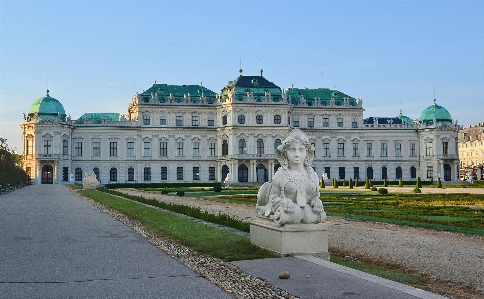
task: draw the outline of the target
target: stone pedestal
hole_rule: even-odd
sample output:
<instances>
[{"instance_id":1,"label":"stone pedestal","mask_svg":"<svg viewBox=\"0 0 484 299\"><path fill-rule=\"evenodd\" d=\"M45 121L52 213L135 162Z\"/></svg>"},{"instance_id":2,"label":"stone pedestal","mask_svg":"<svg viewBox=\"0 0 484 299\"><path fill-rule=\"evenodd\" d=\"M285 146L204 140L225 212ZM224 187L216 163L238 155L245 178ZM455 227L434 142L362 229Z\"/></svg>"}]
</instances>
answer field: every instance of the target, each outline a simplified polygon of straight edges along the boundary
<instances>
[{"instance_id":1,"label":"stone pedestal","mask_svg":"<svg viewBox=\"0 0 484 299\"><path fill-rule=\"evenodd\" d=\"M290 254L293 255L316 255L329 261L327 223L313 224L288 224L284 226L280 226L269 219L260 218L250 224L250 237L251 243L260 247L273 251L282 255Z\"/></svg>"}]
</instances>

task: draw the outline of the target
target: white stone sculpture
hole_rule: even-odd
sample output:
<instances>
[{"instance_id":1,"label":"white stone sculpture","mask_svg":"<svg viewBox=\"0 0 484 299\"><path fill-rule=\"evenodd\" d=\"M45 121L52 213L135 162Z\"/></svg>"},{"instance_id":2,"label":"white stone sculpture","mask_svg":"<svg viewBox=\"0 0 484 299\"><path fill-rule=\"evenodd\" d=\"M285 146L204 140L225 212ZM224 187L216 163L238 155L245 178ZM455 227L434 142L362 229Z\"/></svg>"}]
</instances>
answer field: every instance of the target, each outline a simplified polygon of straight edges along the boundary
<instances>
[{"instance_id":1,"label":"white stone sculpture","mask_svg":"<svg viewBox=\"0 0 484 299\"><path fill-rule=\"evenodd\" d=\"M95 189L99 187L100 186L100 182L96 179L96 174L93 172L87 172L84 174L83 183L83 189Z\"/></svg>"},{"instance_id":2,"label":"white stone sculpture","mask_svg":"<svg viewBox=\"0 0 484 299\"><path fill-rule=\"evenodd\" d=\"M314 155L314 149L305 133L295 127L278 148L278 159L281 165L274 176L272 182L267 182L259 189L258 198L256 209L259 217L272 218L277 224L284 225L290 223L320 223L325 222L326 216L320 196L319 189L319 181L318 176L311 166Z\"/></svg>"}]
</instances>

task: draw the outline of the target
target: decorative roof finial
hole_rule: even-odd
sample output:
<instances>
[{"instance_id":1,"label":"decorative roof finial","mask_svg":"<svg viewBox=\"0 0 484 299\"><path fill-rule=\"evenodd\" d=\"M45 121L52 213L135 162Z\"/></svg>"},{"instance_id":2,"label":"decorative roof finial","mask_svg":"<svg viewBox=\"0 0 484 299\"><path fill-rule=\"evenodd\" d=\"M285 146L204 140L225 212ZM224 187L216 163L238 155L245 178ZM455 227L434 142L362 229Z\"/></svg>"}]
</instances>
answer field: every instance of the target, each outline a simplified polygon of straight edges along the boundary
<instances>
[{"instance_id":1,"label":"decorative roof finial","mask_svg":"<svg viewBox=\"0 0 484 299\"><path fill-rule=\"evenodd\" d=\"M260 72L262 78L263 75L263 69L261 67Z\"/></svg>"},{"instance_id":2,"label":"decorative roof finial","mask_svg":"<svg viewBox=\"0 0 484 299\"><path fill-rule=\"evenodd\" d=\"M47 95L45 96L49 97L49 89L47 89L46 93L47 91Z\"/></svg>"},{"instance_id":3,"label":"decorative roof finial","mask_svg":"<svg viewBox=\"0 0 484 299\"><path fill-rule=\"evenodd\" d=\"M434 101L433 99L434 102L434 106L436 103L436 98L434 98Z\"/></svg>"}]
</instances>

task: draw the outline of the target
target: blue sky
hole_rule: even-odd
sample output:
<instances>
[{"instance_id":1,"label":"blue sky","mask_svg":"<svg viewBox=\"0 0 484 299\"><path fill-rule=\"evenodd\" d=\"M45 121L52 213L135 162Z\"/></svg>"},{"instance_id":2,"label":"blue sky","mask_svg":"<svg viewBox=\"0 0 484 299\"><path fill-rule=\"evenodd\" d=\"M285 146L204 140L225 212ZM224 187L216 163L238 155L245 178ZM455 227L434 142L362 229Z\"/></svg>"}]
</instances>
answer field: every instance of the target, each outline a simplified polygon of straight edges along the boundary
<instances>
[{"instance_id":1,"label":"blue sky","mask_svg":"<svg viewBox=\"0 0 484 299\"><path fill-rule=\"evenodd\" d=\"M434 93L438 104L448 109L454 119L463 125L484 122L484 1L216 1L0 1L0 137L7 138L10 146L21 151L21 123L33 102L46 94L46 89L63 104L67 114L76 119L86 112L127 112L128 104L135 93L148 89L154 82L172 84L200 84L218 93L231 80L236 79L241 62L244 75L257 75L262 68L267 79L284 89L292 86L302 88L333 87L353 97L362 97L366 116L397 116L400 110L413 119L418 118L424 109L433 104Z\"/></svg>"}]
</instances>

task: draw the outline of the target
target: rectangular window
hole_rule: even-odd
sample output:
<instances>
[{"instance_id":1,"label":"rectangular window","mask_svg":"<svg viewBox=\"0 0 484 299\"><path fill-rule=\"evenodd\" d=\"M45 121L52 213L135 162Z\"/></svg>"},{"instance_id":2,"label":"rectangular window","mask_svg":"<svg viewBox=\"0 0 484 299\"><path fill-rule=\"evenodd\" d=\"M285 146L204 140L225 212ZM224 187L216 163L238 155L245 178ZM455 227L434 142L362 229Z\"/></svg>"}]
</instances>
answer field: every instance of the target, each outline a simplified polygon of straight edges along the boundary
<instances>
[{"instance_id":1,"label":"rectangular window","mask_svg":"<svg viewBox=\"0 0 484 299\"><path fill-rule=\"evenodd\" d=\"M63 155L67 155L69 154L68 151L68 140L63 140Z\"/></svg>"},{"instance_id":2,"label":"rectangular window","mask_svg":"<svg viewBox=\"0 0 484 299\"><path fill-rule=\"evenodd\" d=\"M410 156L412 157L416 156L416 144L414 143L410 143Z\"/></svg>"},{"instance_id":3,"label":"rectangular window","mask_svg":"<svg viewBox=\"0 0 484 299\"><path fill-rule=\"evenodd\" d=\"M167 154L167 142L160 142L160 156L165 157L169 156Z\"/></svg>"},{"instance_id":4,"label":"rectangular window","mask_svg":"<svg viewBox=\"0 0 484 299\"><path fill-rule=\"evenodd\" d=\"M359 167L354 167L354 173L353 175L354 179L359 178L357 179L361 178L359 176Z\"/></svg>"},{"instance_id":5,"label":"rectangular window","mask_svg":"<svg viewBox=\"0 0 484 299\"><path fill-rule=\"evenodd\" d=\"M433 155L433 143L431 142L427 142L426 145L426 156L430 156Z\"/></svg>"},{"instance_id":6,"label":"rectangular window","mask_svg":"<svg viewBox=\"0 0 484 299\"><path fill-rule=\"evenodd\" d=\"M356 120L357 119L352 119L352 128L358 128L358 124Z\"/></svg>"},{"instance_id":7,"label":"rectangular window","mask_svg":"<svg viewBox=\"0 0 484 299\"><path fill-rule=\"evenodd\" d=\"M359 156L359 152L358 143L353 143L353 157L357 157Z\"/></svg>"},{"instance_id":8,"label":"rectangular window","mask_svg":"<svg viewBox=\"0 0 484 299\"><path fill-rule=\"evenodd\" d=\"M176 126L183 126L183 121L182 116L176 116Z\"/></svg>"},{"instance_id":9,"label":"rectangular window","mask_svg":"<svg viewBox=\"0 0 484 299\"><path fill-rule=\"evenodd\" d=\"M143 115L143 125L150 125L150 116L148 115Z\"/></svg>"},{"instance_id":10,"label":"rectangular window","mask_svg":"<svg viewBox=\"0 0 484 299\"><path fill-rule=\"evenodd\" d=\"M75 142L74 145L75 148L74 155L77 156L81 157L82 155L82 142Z\"/></svg>"},{"instance_id":11,"label":"rectangular window","mask_svg":"<svg viewBox=\"0 0 484 299\"><path fill-rule=\"evenodd\" d=\"M176 156L180 157L183 156L183 142L177 142L177 150L176 154L177 152Z\"/></svg>"},{"instance_id":12,"label":"rectangular window","mask_svg":"<svg viewBox=\"0 0 484 299\"><path fill-rule=\"evenodd\" d=\"M52 144L51 142L53 141L49 140L44 140L44 154L46 155L50 155L51 153L51 148Z\"/></svg>"},{"instance_id":13,"label":"rectangular window","mask_svg":"<svg viewBox=\"0 0 484 299\"><path fill-rule=\"evenodd\" d=\"M366 146L366 155L367 157L371 157L373 156L372 147L372 143L367 143Z\"/></svg>"},{"instance_id":14,"label":"rectangular window","mask_svg":"<svg viewBox=\"0 0 484 299\"><path fill-rule=\"evenodd\" d=\"M177 167L177 180L183 180L183 167Z\"/></svg>"},{"instance_id":15,"label":"rectangular window","mask_svg":"<svg viewBox=\"0 0 484 299\"><path fill-rule=\"evenodd\" d=\"M193 179L194 181L199 180L200 180L200 178L199 167L193 167Z\"/></svg>"},{"instance_id":16,"label":"rectangular window","mask_svg":"<svg viewBox=\"0 0 484 299\"><path fill-rule=\"evenodd\" d=\"M309 128L313 128L314 126L314 118L308 118L308 126Z\"/></svg>"},{"instance_id":17,"label":"rectangular window","mask_svg":"<svg viewBox=\"0 0 484 299\"><path fill-rule=\"evenodd\" d=\"M213 157L214 155L215 157L215 143L210 143L209 148L209 156Z\"/></svg>"},{"instance_id":18,"label":"rectangular window","mask_svg":"<svg viewBox=\"0 0 484 299\"><path fill-rule=\"evenodd\" d=\"M337 154L339 157L344 156L344 143L338 143L338 154Z\"/></svg>"},{"instance_id":19,"label":"rectangular window","mask_svg":"<svg viewBox=\"0 0 484 299\"><path fill-rule=\"evenodd\" d=\"M294 118L293 123L293 127L299 127L299 118Z\"/></svg>"},{"instance_id":20,"label":"rectangular window","mask_svg":"<svg viewBox=\"0 0 484 299\"><path fill-rule=\"evenodd\" d=\"M194 157L198 157L200 156L199 151L199 144L198 142L194 142L193 145L193 155Z\"/></svg>"},{"instance_id":21,"label":"rectangular window","mask_svg":"<svg viewBox=\"0 0 484 299\"><path fill-rule=\"evenodd\" d=\"M427 178L433 179L433 166L427 166Z\"/></svg>"},{"instance_id":22,"label":"rectangular window","mask_svg":"<svg viewBox=\"0 0 484 299\"><path fill-rule=\"evenodd\" d=\"M387 143L382 143L381 146L381 155L379 156L383 157L387 157L388 156L387 147Z\"/></svg>"},{"instance_id":23,"label":"rectangular window","mask_svg":"<svg viewBox=\"0 0 484 299\"><path fill-rule=\"evenodd\" d=\"M330 152L329 143L323 143L323 155L324 157L328 157L330 156Z\"/></svg>"},{"instance_id":24,"label":"rectangular window","mask_svg":"<svg viewBox=\"0 0 484 299\"><path fill-rule=\"evenodd\" d=\"M144 142L143 147L143 156L151 156L151 142Z\"/></svg>"},{"instance_id":25,"label":"rectangular window","mask_svg":"<svg viewBox=\"0 0 484 299\"><path fill-rule=\"evenodd\" d=\"M127 156L135 156L134 146L134 142L127 142Z\"/></svg>"},{"instance_id":26,"label":"rectangular window","mask_svg":"<svg viewBox=\"0 0 484 299\"><path fill-rule=\"evenodd\" d=\"M197 126L199 125L199 121L198 116L192 116L192 126Z\"/></svg>"},{"instance_id":27,"label":"rectangular window","mask_svg":"<svg viewBox=\"0 0 484 299\"><path fill-rule=\"evenodd\" d=\"M214 126L214 117L208 117L208 121L207 125L210 126Z\"/></svg>"},{"instance_id":28,"label":"rectangular window","mask_svg":"<svg viewBox=\"0 0 484 299\"><path fill-rule=\"evenodd\" d=\"M209 167L209 180L215 180L215 167Z\"/></svg>"},{"instance_id":29,"label":"rectangular window","mask_svg":"<svg viewBox=\"0 0 484 299\"><path fill-rule=\"evenodd\" d=\"M167 180L167 167L161 167L161 180Z\"/></svg>"},{"instance_id":30,"label":"rectangular window","mask_svg":"<svg viewBox=\"0 0 484 299\"><path fill-rule=\"evenodd\" d=\"M345 167L339 167L339 179L345 179Z\"/></svg>"},{"instance_id":31,"label":"rectangular window","mask_svg":"<svg viewBox=\"0 0 484 299\"><path fill-rule=\"evenodd\" d=\"M337 118L337 127L343 127L343 118Z\"/></svg>"},{"instance_id":32,"label":"rectangular window","mask_svg":"<svg viewBox=\"0 0 484 299\"><path fill-rule=\"evenodd\" d=\"M96 141L92 143L93 148L92 149L92 156L98 156L102 155L100 153L100 142Z\"/></svg>"},{"instance_id":33,"label":"rectangular window","mask_svg":"<svg viewBox=\"0 0 484 299\"><path fill-rule=\"evenodd\" d=\"M117 142L110 142L110 156L115 157L117 156Z\"/></svg>"},{"instance_id":34,"label":"rectangular window","mask_svg":"<svg viewBox=\"0 0 484 299\"><path fill-rule=\"evenodd\" d=\"M323 127L329 127L329 119L327 118L323 118Z\"/></svg>"},{"instance_id":35,"label":"rectangular window","mask_svg":"<svg viewBox=\"0 0 484 299\"><path fill-rule=\"evenodd\" d=\"M448 142L444 142L442 143L443 149L443 155L448 155Z\"/></svg>"},{"instance_id":36,"label":"rectangular window","mask_svg":"<svg viewBox=\"0 0 484 299\"><path fill-rule=\"evenodd\" d=\"M330 167L324 167L324 172L326 173L327 179L330 179L331 177Z\"/></svg>"},{"instance_id":37,"label":"rectangular window","mask_svg":"<svg viewBox=\"0 0 484 299\"><path fill-rule=\"evenodd\" d=\"M395 146L395 156L400 157L402 156L401 147L402 149L402 144L400 143L396 143Z\"/></svg>"},{"instance_id":38,"label":"rectangular window","mask_svg":"<svg viewBox=\"0 0 484 299\"><path fill-rule=\"evenodd\" d=\"M166 126L167 123L166 116L160 116L160 126Z\"/></svg>"},{"instance_id":39,"label":"rectangular window","mask_svg":"<svg viewBox=\"0 0 484 299\"><path fill-rule=\"evenodd\" d=\"M25 154L29 155L32 155L33 153L33 140L27 140L27 153Z\"/></svg>"}]
</instances>

